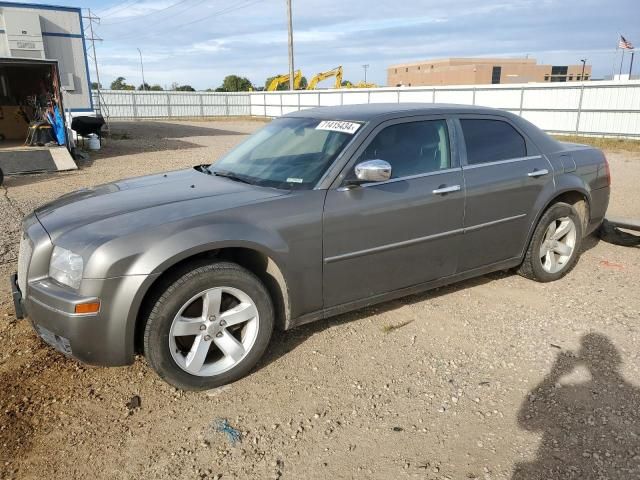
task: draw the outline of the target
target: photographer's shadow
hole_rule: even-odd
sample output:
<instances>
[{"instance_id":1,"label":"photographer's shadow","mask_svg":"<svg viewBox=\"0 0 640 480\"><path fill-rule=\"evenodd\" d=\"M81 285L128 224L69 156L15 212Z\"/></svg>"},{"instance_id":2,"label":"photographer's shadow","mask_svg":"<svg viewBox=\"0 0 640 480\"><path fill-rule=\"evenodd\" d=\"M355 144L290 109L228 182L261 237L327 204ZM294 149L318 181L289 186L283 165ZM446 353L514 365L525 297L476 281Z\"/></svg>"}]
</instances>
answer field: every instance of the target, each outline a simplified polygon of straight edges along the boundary
<instances>
[{"instance_id":1,"label":"photographer's shadow","mask_svg":"<svg viewBox=\"0 0 640 480\"><path fill-rule=\"evenodd\" d=\"M525 430L543 433L536 459L532 462L516 464L512 480L588 479L623 479L640 478L640 389L626 382L619 372L621 358L616 348L607 337L597 334L586 334L581 341L581 349L575 354L564 352L559 354L551 371L539 385L525 399L518 415L519 426ZM561 378L575 372L577 367L584 367L589 373L590 379L569 384L559 384Z\"/></svg>"}]
</instances>

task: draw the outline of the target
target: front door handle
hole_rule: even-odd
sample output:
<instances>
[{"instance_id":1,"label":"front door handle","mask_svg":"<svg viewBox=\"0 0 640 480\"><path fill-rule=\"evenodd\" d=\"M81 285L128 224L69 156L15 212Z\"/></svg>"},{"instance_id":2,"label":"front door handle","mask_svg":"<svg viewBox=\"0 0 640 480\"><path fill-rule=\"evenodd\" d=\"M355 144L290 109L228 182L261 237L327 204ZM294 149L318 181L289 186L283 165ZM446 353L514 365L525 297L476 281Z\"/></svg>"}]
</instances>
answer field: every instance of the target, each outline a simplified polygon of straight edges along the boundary
<instances>
[{"instance_id":1,"label":"front door handle","mask_svg":"<svg viewBox=\"0 0 640 480\"><path fill-rule=\"evenodd\" d=\"M546 175L550 172L546 169L537 169L533 171L528 173L528 176L531 177L537 177Z\"/></svg>"},{"instance_id":2,"label":"front door handle","mask_svg":"<svg viewBox=\"0 0 640 480\"><path fill-rule=\"evenodd\" d=\"M461 190L461 186L459 185L452 185L454 186L447 187L443 187L436 189L431 192L434 194L444 194L454 192Z\"/></svg>"}]
</instances>

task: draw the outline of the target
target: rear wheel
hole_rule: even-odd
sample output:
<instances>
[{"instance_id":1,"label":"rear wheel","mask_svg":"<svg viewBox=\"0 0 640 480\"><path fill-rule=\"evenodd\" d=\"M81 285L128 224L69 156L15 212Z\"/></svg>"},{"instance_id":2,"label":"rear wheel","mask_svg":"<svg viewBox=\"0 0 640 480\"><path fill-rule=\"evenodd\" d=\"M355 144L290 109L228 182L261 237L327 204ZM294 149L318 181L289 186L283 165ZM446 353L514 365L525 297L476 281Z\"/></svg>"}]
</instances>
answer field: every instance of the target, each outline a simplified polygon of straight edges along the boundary
<instances>
[{"instance_id":1,"label":"rear wheel","mask_svg":"<svg viewBox=\"0 0 640 480\"><path fill-rule=\"evenodd\" d=\"M273 329L274 317L271 300L266 289L257 277L237 264L221 262L195 268L174 281L156 302L149 316L144 333L144 351L150 364L164 380L181 389L190 390L210 389L236 380L247 374L256 364L266 349Z\"/></svg>"},{"instance_id":2,"label":"rear wheel","mask_svg":"<svg viewBox=\"0 0 640 480\"><path fill-rule=\"evenodd\" d=\"M572 270L578 261L582 239L582 222L575 208L568 204L562 203L555 203L545 212L539 221L532 238L523 262L517 272L525 277L541 282L547 282L556 280L562 277Z\"/></svg>"}]
</instances>

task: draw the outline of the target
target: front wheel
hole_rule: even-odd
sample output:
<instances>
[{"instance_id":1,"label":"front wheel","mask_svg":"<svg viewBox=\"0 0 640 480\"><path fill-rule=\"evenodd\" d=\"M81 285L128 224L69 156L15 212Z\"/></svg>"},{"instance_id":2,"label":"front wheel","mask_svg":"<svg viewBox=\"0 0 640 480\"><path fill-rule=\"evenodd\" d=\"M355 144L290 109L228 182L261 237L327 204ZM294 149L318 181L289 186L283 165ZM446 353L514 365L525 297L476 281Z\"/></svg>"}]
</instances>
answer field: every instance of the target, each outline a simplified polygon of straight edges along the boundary
<instances>
[{"instance_id":1,"label":"front wheel","mask_svg":"<svg viewBox=\"0 0 640 480\"><path fill-rule=\"evenodd\" d=\"M157 300L150 313L144 330L144 351L149 363L164 380L179 388L187 390L201 390L213 388L232 382L248 374L258 361L267 347L273 330L274 318L272 302L266 289L257 277L247 270L234 263L219 262L195 268L175 280Z\"/></svg>"},{"instance_id":2,"label":"front wheel","mask_svg":"<svg viewBox=\"0 0 640 480\"><path fill-rule=\"evenodd\" d=\"M583 234L581 219L574 207L565 203L556 203L547 209L540 219L535 230L523 262L517 272L527 278L541 282L549 282L561 278L572 270L578 261Z\"/></svg>"}]
</instances>

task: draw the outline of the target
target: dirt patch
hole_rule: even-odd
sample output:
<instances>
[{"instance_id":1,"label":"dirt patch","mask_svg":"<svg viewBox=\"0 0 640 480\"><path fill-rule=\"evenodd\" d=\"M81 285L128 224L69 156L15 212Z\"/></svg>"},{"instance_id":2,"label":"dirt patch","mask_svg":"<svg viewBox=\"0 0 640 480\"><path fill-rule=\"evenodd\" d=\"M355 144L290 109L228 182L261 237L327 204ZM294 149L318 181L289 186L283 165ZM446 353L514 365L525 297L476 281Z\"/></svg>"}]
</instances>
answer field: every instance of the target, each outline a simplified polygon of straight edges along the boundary
<instances>
[{"instance_id":1,"label":"dirt patch","mask_svg":"<svg viewBox=\"0 0 640 480\"><path fill-rule=\"evenodd\" d=\"M538 284L509 273L497 273L445 288L372 307L277 335L254 374L227 387L204 393L182 393L163 383L141 358L129 367L109 369L84 366L44 347L25 321L15 322L7 281L0 281L0 479L80 478L241 479L410 478L435 479L640 478L638 395L639 375L640 249L618 247L587 238L582 257L574 271L560 282ZM108 142L88 167L72 173L9 178L0 201L0 280L14 270L21 214L68 191L125 177L211 162L260 125L258 122L135 122L115 124L113 129L129 136ZM611 214L639 217L640 161L635 153L607 152L613 175ZM236 443L217 426L223 421L241 435ZM148 150L128 143L151 145ZM174 140L189 148L174 148Z\"/></svg>"}]
</instances>

